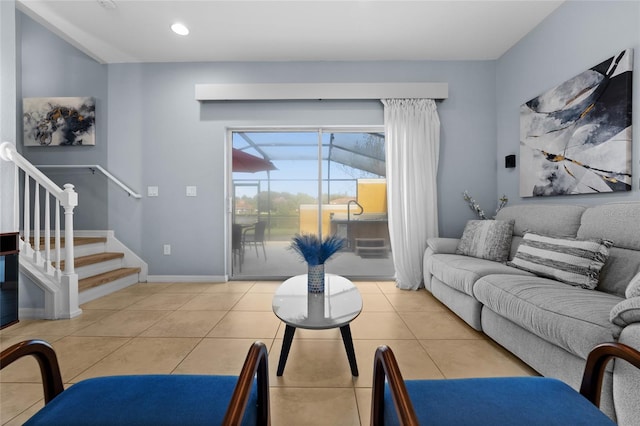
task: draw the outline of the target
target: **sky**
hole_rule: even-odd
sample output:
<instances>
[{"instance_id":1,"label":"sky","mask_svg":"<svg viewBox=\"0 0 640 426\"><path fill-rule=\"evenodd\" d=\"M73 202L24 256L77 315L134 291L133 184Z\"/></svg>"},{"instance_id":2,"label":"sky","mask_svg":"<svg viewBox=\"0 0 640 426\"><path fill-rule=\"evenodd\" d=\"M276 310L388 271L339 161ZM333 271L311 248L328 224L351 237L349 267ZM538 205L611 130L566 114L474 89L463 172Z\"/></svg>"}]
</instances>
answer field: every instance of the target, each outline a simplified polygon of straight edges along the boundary
<instances>
[{"instance_id":1,"label":"sky","mask_svg":"<svg viewBox=\"0 0 640 426\"><path fill-rule=\"evenodd\" d=\"M305 193L316 197L318 193L318 132L243 132L242 136L234 132L233 147L263 158L261 153L252 148L246 148L251 145L246 139L248 138L267 154L277 169L270 172L270 186L272 192ZM331 194L347 194L356 197L356 177L370 178L378 175L332 162L329 170L326 159L322 163L322 177L325 181L329 176L331 180L330 188ZM260 181L261 190L267 191L268 173L263 171L254 173L233 173L234 183L247 183ZM366 137L364 133L335 134L335 141L339 140L342 145L357 149L356 145ZM323 157L328 157L331 133L322 133ZM255 187L237 187L236 196L255 195ZM327 182L323 182L323 194L327 193ZM383 139L376 140L376 142L383 143Z\"/></svg>"}]
</instances>

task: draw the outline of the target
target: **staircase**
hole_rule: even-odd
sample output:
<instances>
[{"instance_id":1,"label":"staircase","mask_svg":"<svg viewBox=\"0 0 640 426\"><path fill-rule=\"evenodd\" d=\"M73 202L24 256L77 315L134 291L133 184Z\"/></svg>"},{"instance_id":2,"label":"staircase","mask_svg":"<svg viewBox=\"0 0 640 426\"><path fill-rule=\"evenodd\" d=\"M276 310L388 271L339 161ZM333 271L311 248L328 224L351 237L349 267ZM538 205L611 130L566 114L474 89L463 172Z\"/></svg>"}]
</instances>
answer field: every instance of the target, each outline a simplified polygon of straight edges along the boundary
<instances>
[{"instance_id":1,"label":"staircase","mask_svg":"<svg viewBox=\"0 0 640 426\"><path fill-rule=\"evenodd\" d=\"M84 303L142 281L146 281L145 276L141 279L140 275L144 267L138 262L134 267L125 257L125 253L121 251L109 251L108 236L86 237L74 237L75 255L75 270L78 276L79 303ZM60 264L62 272L66 268L64 259Z\"/></svg>"},{"instance_id":2,"label":"staircase","mask_svg":"<svg viewBox=\"0 0 640 426\"><path fill-rule=\"evenodd\" d=\"M87 302L142 281L146 281L146 265L141 261L126 255L125 251L116 251L118 243L111 232L99 231L92 232L80 231L84 236L77 236L73 237L75 271L78 276L78 295L80 304ZM45 239L40 238L40 250L44 250ZM60 265L60 270L65 271L65 260L61 260ZM65 248L65 239L61 238L61 248ZM54 241L52 239L50 243L53 250ZM100 235L90 236L91 233ZM57 265L53 261L53 268Z\"/></svg>"},{"instance_id":3,"label":"staircase","mask_svg":"<svg viewBox=\"0 0 640 426\"><path fill-rule=\"evenodd\" d=\"M21 155L12 143L4 142L0 144L0 160L14 164L13 187L6 199L11 205L13 224L10 229L21 232L19 263L21 276L27 279L25 285L36 285L44 294L44 307L36 306L41 302L35 299L29 301L32 305L24 308L36 312L38 318L56 319L76 317L82 313L79 305L141 281L146 281L147 267L145 262L115 238L113 231L74 231L73 221L74 209L78 204L78 196L72 184L66 184L61 188ZM142 197L127 188L128 195L138 198ZM107 174L110 179L115 179L113 175ZM9 180L5 187L12 186ZM115 180L123 188L122 182Z\"/></svg>"}]
</instances>

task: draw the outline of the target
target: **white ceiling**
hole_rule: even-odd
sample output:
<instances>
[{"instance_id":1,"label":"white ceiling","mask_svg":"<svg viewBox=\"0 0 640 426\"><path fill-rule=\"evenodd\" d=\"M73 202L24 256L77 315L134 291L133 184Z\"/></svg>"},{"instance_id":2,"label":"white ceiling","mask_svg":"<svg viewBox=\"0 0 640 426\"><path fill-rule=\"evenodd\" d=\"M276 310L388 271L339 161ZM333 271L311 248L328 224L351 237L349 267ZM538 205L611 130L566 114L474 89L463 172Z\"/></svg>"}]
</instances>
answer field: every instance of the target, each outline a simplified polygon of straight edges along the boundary
<instances>
[{"instance_id":1,"label":"white ceiling","mask_svg":"<svg viewBox=\"0 0 640 426\"><path fill-rule=\"evenodd\" d=\"M231 61L349 61L374 60L496 60L560 5L564 1L506 1L344 0L293 0L285 1L263 0L202 0L198 1L176 0L112 0L116 7L112 9L103 8L98 0L16 0L19 9L98 61L105 63L140 62ZM176 36L168 27L177 20L183 23L192 31L187 37Z\"/></svg>"}]
</instances>

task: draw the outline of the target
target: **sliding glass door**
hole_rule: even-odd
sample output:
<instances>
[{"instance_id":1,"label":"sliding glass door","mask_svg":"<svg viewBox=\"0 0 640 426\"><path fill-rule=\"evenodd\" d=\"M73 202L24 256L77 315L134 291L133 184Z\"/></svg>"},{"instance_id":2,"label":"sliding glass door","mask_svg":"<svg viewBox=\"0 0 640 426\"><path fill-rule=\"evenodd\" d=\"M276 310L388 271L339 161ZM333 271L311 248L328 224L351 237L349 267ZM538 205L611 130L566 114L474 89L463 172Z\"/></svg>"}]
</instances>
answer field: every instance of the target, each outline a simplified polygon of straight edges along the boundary
<instances>
[{"instance_id":1,"label":"sliding glass door","mask_svg":"<svg viewBox=\"0 0 640 426\"><path fill-rule=\"evenodd\" d=\"M394 272L390 252L387 222L385 168L384 157L384 136L380 129L321 129L235 130L231 132L232 149L231 210L233 277L237 279L247 278L264 279L288 277L306 272L306 267L288 247L294 234L339 235L347 240L346 248L327 263L325 271L351 277L382 279L392 277Z\"/></svg>"}]
</instances>

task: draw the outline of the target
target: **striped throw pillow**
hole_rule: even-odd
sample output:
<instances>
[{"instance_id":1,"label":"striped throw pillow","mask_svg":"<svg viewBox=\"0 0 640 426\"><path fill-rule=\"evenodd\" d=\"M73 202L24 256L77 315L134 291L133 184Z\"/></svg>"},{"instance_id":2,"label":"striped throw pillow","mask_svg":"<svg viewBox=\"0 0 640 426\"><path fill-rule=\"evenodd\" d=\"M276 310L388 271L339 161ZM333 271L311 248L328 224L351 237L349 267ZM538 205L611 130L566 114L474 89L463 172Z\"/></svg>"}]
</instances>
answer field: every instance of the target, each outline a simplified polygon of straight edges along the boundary
<instances>
[{"instance_id":1,"label":"striped throw pillow","mask_svg":"<svg viewBox=\"0 0 640 426\"><path fill-rule=\"evenodd\" d=\"M527 232L523 238L512 261L507 264L511 266L528 271L540 276L557 280L564 283L588 289L595 289L598 284L599 274L609 255L609 248L614 244L606 240L578 240L573 238L548 236Z\"/></svg>"}]
</instances>

